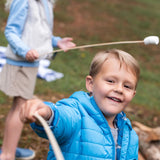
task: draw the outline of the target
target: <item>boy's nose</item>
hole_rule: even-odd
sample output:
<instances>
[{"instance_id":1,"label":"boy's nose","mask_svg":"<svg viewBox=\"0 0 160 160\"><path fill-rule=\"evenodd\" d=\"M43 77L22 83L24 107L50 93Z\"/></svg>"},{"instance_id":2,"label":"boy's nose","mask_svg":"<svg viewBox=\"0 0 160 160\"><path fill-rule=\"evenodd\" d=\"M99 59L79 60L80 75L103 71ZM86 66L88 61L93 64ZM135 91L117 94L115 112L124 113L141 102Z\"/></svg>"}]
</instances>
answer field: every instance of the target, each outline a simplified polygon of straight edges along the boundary
<instances>
[{"instance_id":1,"label":"boy's nose","mask_svg":"<svg viewBox=\"0 0 160 160\"><path fill-rule=\"evenodd\" d=\"M122 94L123 90L123 85L121 84L117 84L115 87L114 91L118 93Z\"/></svg>"}]
</instances>

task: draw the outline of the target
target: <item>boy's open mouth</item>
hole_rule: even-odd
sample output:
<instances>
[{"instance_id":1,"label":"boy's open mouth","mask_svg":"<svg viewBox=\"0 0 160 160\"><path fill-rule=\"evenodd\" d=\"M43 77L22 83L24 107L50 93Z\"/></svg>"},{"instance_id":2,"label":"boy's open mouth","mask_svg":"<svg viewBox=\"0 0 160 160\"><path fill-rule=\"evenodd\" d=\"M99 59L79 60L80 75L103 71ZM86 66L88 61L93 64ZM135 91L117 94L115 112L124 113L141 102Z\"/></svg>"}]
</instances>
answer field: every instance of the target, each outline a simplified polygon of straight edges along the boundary
<instances>
[{"instance_id":1,"label":"boy's open mouth","mask_svg":"<svg viewBox=\"0 0 160 160\"><path fill-rule=\"evenodd\" d=\"M123 101L121 99L114 97L106 97L108 98L116 102L122 103L121 102Z\"/></svg>"}]
</instances>

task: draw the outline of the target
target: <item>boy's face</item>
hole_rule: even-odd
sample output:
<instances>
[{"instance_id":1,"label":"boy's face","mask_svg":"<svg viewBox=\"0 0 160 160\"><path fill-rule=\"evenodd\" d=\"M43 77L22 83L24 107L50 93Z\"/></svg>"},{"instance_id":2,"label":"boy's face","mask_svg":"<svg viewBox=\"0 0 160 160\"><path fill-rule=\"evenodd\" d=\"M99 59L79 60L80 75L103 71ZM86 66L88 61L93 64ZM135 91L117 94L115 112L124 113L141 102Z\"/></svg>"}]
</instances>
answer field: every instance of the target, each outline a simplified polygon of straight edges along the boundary
<instances>
[{"instance_id":1,"label":"boy's face","mask_svg":"<svg viewBox=\"0 0 160 160\"><path fill-rule=\"evenodd\" d=\"M123 110L133 98L136 92L135 90L137 81L137 79L131 70L125 65L120 66L120 64L118 60L113 57L104 62L99 73L93 78L94 77L88 76L86 78L86 87L88 91L92 93L96 102L100 109L103 113L106 118L111 116L115 116Z\"/></svg>"}]
</instances>

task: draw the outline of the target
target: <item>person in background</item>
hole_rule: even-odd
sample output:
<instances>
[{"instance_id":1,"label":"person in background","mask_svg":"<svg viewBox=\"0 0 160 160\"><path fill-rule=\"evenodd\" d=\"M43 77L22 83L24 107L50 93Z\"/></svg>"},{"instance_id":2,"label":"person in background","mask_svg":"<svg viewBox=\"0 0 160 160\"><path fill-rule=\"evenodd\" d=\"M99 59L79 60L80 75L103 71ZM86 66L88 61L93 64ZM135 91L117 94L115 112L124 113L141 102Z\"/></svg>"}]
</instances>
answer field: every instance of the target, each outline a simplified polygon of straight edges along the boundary
<instances>
[{"instance_id":1,"label":"person in background","mask_svg":"<svg viewBox=\"0 0 160 160\"><path fill-rule=\"evenodd\" d=\"M13 103L6 119L5 126L3 142L2 146L2 150L0 150L0 160L4 160L25 159L33 159L35 156L35 152L31 150L17 147L21 134L23 128L23 124L19 118L19 112L24 103L29 99L33 97L35 87L38 68L40 59L46 58L47 57L46 53L52 52L54 47L58 47L66 51L75 46L75 43L72 42L72 38L70 37L61 38L53 35L53 12L54 0L7 0L6 5L9 9L9 15L7 23L5 30L5 35L8 42L8 46L5 53L7 58L7 64L3 68L0 77L0 90L4 92L7 95L13 97Z\"/></svg>"},{"instance_id":2,"label":"person in background","mask_svg":"<svg viewBox=\"0 0 160 160\"><path fill-rule=\"evenodd\" d=\"M51 102L44 102L38 99L30 100L25 103L21 109L20 114L20 119L25 123L32 122L31 126L33 129L40 137L47 138L47 136L43 128L34 116L36 112L45 119L56 138L62 151L65 160L84 160L88 159L93 160L118 160L122 159L127 160L133 159L138 160L138 137L136 133L132 128L130 120L125 116L124 110L136 94L136 89L139 78L140 70L138 62L128 53L117 49L111 49L111 50L99 52L92 60L89 74L86 78L86 86L87 92L81 91L74 92L69 98L62 99L55 104ZM47 160L54 160L55 156L50 145Z\"/></svg>"}]
</instances>

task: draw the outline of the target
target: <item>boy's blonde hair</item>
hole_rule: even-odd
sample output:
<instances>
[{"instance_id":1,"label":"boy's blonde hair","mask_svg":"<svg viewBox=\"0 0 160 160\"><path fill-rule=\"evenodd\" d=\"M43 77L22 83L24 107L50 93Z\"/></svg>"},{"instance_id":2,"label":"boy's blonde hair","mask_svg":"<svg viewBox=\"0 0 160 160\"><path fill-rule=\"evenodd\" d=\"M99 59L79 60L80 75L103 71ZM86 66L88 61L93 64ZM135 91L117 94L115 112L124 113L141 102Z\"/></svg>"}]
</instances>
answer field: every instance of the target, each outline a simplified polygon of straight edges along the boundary
<instances>
[{"instance_id":1,"label":"boy's blonde hair","mask_svg":"<svg viewBox=\"0 0 160 160\"><path fill-rule=\"evenodd\" d=\"M138 82L140 73L140 68L138 63L136 59L128 53L121 50L115 49L111 49L111 50L99 52L100 53L96 54L91 63L89 75L93 77L94 78L99 72L104 62L111 57L113 57L119 60L120 64L120 68L123 64L125 64L127 68L131 69L131 70L136 77L137 78L137 82Z\"/></svg>"}]
</instances>

